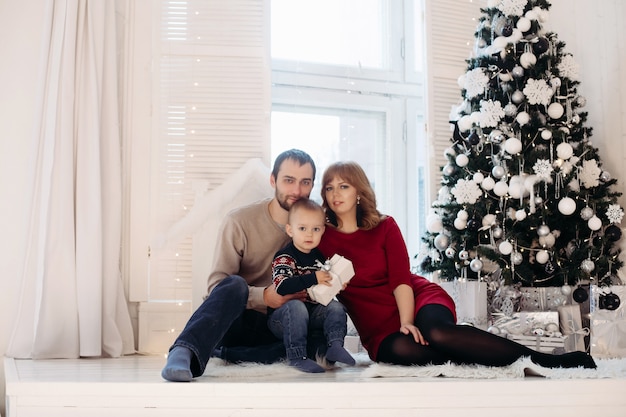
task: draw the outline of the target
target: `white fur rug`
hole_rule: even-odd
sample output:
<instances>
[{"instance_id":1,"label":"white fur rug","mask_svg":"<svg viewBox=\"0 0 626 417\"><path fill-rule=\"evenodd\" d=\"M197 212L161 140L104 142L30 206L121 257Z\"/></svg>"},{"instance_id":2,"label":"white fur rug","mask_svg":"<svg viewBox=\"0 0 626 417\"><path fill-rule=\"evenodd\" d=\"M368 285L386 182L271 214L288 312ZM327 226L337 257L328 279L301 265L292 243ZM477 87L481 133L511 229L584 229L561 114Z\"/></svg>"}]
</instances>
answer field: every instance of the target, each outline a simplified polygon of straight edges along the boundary
<instances>
[{"instance_id":1,"label":"white fur rug","mask_svg":"<svg viewBox=\"0 0 626 417\"><path fill-rule=\"evenodd\" d=\"M529 377L543 377L553 379L583 379L626 378L626 359L596 359L597 370L578 368L568 369L558 368L554 369L542 367L534 364L527 358L523 358L506 367L491 367L476 365L457 365L450 363L442 365L422 366L403 366L374 363L364 354L354 354L357 363L353 369L342 365L330 366L322 361L317 361L330 371L341 372L351 370L356 378L424 377L443 377L467 379L509 379ZM212 357L203 376L209 377L230 378L275 378L302 375L302 373L282 362L268 365L250 363L232 364Z\"/></svg>"}]
</instances>

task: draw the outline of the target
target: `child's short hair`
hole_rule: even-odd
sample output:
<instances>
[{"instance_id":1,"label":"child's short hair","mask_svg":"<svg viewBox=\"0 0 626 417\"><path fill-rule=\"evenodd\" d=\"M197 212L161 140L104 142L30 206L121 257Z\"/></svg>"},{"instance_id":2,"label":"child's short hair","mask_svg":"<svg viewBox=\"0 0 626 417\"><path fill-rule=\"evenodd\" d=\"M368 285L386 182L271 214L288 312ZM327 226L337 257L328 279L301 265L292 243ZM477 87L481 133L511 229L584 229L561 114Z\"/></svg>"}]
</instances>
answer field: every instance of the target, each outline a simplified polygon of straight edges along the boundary
<instances>
[{"instance_id":1,"label":"child's short hair","mask_svg":"<svg viewBox=\"0 0 626 417\"><path fill-rule=\"evenodd\" d=\"M311 212L320 212L321 216L325 218L325 211L322 206L317 203L313 200L306 198L301 198L293 203L289 211L288 221L290 224L292 214L299 210L305 210Z\"/></svg>"}]
</instances>

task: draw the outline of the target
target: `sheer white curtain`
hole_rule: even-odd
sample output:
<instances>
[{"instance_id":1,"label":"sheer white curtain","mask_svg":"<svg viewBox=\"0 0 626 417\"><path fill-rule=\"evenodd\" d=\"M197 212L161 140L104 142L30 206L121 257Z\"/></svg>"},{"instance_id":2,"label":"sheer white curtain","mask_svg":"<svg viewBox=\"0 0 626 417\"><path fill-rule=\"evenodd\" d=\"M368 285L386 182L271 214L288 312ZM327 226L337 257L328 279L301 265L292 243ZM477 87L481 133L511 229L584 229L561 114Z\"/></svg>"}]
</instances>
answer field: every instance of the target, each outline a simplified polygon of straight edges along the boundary
<instances>
[{"instance_id":1,"label":"sheer white curtain","mask_svg":"<svg viewBox=\"0 0 626 417\"><path fill-rule=\"evenodd\" d=\"M121 279L120 266L121 219L121 170L116 49L115 2L96 0L49 0L42 49L35 136L32 141L31 164L35 172L31 195L28 247L25 254L18 313L6 355L21 358L69 358L93 356L118 356L134 352L133 334Z\"/></svg>"}]
</instances>

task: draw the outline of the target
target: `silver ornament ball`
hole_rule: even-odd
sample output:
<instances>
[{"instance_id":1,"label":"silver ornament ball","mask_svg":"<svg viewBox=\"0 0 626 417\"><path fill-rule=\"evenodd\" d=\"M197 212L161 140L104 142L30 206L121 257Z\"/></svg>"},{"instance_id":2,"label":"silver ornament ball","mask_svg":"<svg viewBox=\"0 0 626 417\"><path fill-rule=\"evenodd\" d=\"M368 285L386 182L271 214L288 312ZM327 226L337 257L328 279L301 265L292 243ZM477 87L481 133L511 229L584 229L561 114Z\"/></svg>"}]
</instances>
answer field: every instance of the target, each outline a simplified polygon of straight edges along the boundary
<instances>
[{"instance_id":1,"label":"silver ornament ball","mask_svg":"<svg viewBox=\"0 0 626 417\"><path fill-rule=\"evenodd\" d=\"M483 262L479 259L475 258L477 259L473 259L470 263L470 269L474 272L479 272L482 270L483 266Z\"/></svg>"}]
</instances>

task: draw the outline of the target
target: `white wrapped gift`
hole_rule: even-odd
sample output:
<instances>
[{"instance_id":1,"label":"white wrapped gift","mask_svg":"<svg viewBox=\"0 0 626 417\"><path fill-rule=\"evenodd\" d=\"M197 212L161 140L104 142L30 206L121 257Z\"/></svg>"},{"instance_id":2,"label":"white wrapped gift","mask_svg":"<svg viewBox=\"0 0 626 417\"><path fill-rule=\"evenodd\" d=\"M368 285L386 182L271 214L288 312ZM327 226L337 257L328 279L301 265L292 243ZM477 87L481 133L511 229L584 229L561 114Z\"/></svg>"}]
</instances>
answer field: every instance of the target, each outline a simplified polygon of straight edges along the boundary
<instances>
[{"instance_id":1,"label":"white wrapped gift","mask_svg":"<svg viewBox=\"0 0 626 417\"><path fill-rule=\"evenodd\" d=\"M345 284L347 284L354 275L354 269L351 261L342 256L336 254L329 260L330 266L329 274L332 276L331 286L323 285L315 285L307 289L310 298L324 305L328 305L341 290Z\"/></svg>"},{"instance_id":2,"label":"white wrapped gift","mask_svg":"<svg viewBox=\"0 0 626 417\"><path fill-rule=\"evenodd\" d=\"M440 282L439 285L448 293L455 303L457 319L458 323L466 323L478 326L484 326L488 323L487 302L487 285L485 282L472 280L453 280L455 281Z\"/></svg>"},{"instance_id":3,"label":"white wrapped gift","mask_svg":"<svg viewBox=\"0 0 626 417\"><path fill-rule=\"evenodd\" d=\"M626 357L626 308L623 303L626 303L626 286L614 286L607 288L599 288L596 286L592 286L591 323L591 353L594 357L603 358L621 358ZM621 302L618 308L613 310L600 309L598 301L600 295L604 294L612 292L618 296Z\"/></svg>"}]
</instances>

